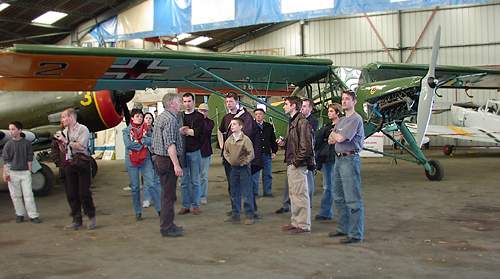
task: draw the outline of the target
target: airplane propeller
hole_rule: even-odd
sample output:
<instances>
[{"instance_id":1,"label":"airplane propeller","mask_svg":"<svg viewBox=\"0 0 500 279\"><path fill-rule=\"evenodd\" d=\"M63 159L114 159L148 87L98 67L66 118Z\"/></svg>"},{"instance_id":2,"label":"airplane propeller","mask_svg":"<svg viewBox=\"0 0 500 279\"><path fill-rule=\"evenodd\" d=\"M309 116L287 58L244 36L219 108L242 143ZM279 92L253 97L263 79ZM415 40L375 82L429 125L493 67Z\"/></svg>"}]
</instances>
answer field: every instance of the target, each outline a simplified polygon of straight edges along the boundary
<instances>
[{"instance_id":1,"label":"airplane propeller","mask_svg":"<svg viewBox=\"0 0 500 279\"><path fill-rule=\"evenodd\" d=\"M130 91L124 92L118 91L114 91L113 94L114 94L115 106L117 110L117 113L121 111L125 119L127 125L129 125L131 119L130 112L128 108L127 103L132 100L135 94L135 91Z\"/></svg>"},{"instance_id":2,"label":"airplane propeller","mask_svg":"<svg viewBox=\"0 0 500 279\"><path fill-rule=\"evenodd\" d=\"M432 106L435 94L435 90L437 89L437 81L435 77L435 70L437 62L439 50L440 41L441 27L439 26L436 34L432 50L432 55L431 60L428 71L426 75L421 82L421 89L419 99L417 117L417 129L416 142L420 148L423 143L425 136L429 123L432 111Z\"/></svg>"}]
</instances>

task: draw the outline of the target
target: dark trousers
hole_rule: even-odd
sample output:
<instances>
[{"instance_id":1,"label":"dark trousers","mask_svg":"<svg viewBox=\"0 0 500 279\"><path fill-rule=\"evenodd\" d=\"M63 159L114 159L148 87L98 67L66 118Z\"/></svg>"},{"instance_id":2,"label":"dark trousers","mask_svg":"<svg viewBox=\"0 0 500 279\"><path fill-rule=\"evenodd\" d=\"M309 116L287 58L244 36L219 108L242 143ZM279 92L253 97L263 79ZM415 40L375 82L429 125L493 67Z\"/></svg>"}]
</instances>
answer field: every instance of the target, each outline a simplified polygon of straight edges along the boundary
<instances>
[{"instance_id":1,"label":"dark trousers","mask_svg":"<svg viewBox=\"0 0 500 279\"><path fill-rule=\"evenodd\" d=\"M254 210L255 198L252 185L250 167L247 165L243 166L233 166L231 172L231 195L234 202L234 207L232 213L233 217L239 217L241 213L241 200L243 195L244 201L244 205L245 215L249 218L254 218Z\"/></svg>"},{"instance_id":2,"label":"dark trousers","mask_svg":"<svg viewBox=\"0 0 500 279\"><path fill-rule=\"evenodd\" d=\"M76 223L82 223L82 214L81 212L82 206L84 214L91 218L95 217L95 208L90 187L90 162L89 164L70 165L64 166L66 194L71 210L71 215Z\"/></svg>"},{"instance_id":3,"label":"dark trousers","mask_svg":"<svg viewBox=\"0 0 500 279\"><path fill-rule=\"evenodd\" d=\"M226 177L228 184L228 192L230 199L231 205L231 209L234 213L235 207L234 200L231 193L231 170L232 166L223 158L223 164ZM253 207L254 211L257 211L256 196L259 195L254 193L253 198ZM248 206L246 201L244 201L246 207L247 206Z\"/></svg>"},{"instance_id":4,"label":"dark trousers","mask_svg":"<svg viewBox=\"0 0 500 279\"><path fill-rule=\"evenodd\" d=\"M234 207L234 202L231 193L231 166L223 157L223 164L226 177L228 185L228 193L230 198L231 206L232 211L234 212L235 208Z\"/></svg>"},{"instance_id":5,"label":"dark trousers","mask_svg":"<svg viewBox=\"0 0 500 279\"><path fill-rule=\"evenodd\" d=\"M154 164L157 172L160 178L161 189L161 200L160 223L160 232L168 232L170 229L175 228L174 221L175 214L174 211L174 207L176 199L176 194L177 176L175 175L174 168L173 164L170 158L166 156L155 156Z\"/></svg>"}]
</instances>

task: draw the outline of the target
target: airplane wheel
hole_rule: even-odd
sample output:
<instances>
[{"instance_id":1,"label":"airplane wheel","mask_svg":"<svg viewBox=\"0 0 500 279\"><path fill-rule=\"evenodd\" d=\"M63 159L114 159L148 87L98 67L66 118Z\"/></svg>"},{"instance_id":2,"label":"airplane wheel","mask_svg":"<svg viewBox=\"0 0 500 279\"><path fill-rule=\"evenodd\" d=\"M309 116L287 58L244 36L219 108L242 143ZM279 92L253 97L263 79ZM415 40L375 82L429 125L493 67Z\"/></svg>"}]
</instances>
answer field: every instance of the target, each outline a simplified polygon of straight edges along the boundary
<instances>
[{"instance_id":1,"label":"airplane wheel","mask_svg":"<svg viewBox=\"0 0 500 279\"><path fill-rule=\"evenodd\" d=\"M51 169L46 165L42 163L40 164L42 168L36 173L32 174L32 187L34 195L39 196L44 196L48 194L53 186L54 180L54 175Z\"/></svg>"},{"instance_id":2,"label":"airplane wheel","mask_svg":"<svg viewBox=\"0 0 500 279\"><path fill-rule=\"evenodd\" d=\"M92 178L95 178L96 174L97 174L98 168L96 160L92 157L91 158L91 172Z\"/></svg>"},{"instance_id":3,"label":"airplane wheel","mask_svg":"<svg viewBox=\"0 0 500 279\"><path fill-rule=\"evenodd\" d=\"M425 173L428 179L432 181L441 181L444 175L443 169L441 165L438 161L432 160L428 161L432 168L432 171L430 172L429 173L426 169Z\"/></svg>"},{"instance_id":4,"label":"airplane wheel","mask_svg":"<svg viewBox=\"0 0 500 279\"><path fill-rule=\"evenodd\" d=\"M443 147L443 151L444 155L451 156L454 150L454 146L452 145L446 145Z\"/></svg>"}]
</instances>

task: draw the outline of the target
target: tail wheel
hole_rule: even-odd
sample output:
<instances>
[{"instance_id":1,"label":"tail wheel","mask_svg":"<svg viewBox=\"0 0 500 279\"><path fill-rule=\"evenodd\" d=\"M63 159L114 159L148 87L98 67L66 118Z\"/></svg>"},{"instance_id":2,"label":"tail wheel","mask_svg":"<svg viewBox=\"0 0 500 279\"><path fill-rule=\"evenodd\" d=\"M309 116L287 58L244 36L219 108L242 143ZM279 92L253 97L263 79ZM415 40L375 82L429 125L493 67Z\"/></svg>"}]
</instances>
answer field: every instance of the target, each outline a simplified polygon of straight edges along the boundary
<instances>
[{"instance_id":1,"label":"tail wheel","mask_svg":"<svg viewBox=\"0 0 500 279\"><path fill-rule=\"evenodd\" d=\"M431 160L427 162L430 164L432 168L430 172L426 170L425 173L427 178L432 181L441 181L444 175L444 172L442 167L440 163L439 162L434 160Z\"/></svg>"},{"instance_id":2,"label":"tail wheel","mask_svg":"<svg viewBox=\"0 0 500 279\"><path fill-rule=\"evenodd\" d=\"M42 163L40 164L42 168L37 172L33 174L32 175L32 189L35 195L38 196L44 196L48 194L53 186L54 182L54 175L51 169L46 165Z\"/></svg>"},{"instance_id":3,"label":"tail wheel","mask_svg":"<svg viewBox=\"0 0 500 279\"><path fill-rule=\"evenodd\" d=\"M454 146L452 145L446 145L443 147L443 151L444 155L451 156L454 150Z\"/></svg>"}]
</instances>

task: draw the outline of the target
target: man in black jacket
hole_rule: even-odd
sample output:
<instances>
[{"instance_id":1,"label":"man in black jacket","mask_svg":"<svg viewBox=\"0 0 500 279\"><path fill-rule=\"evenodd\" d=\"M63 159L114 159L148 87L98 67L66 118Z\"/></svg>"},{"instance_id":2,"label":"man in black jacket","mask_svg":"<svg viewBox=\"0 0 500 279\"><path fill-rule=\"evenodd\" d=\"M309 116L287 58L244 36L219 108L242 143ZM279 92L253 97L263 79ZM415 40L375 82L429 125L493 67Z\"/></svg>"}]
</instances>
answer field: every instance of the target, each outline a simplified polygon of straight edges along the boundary
<instances>
[{"instance_id":1,"label":"man in black jacket","mask_svg":"<svg viewBox=\"0 0 500 279\"><path fill-rule=\"evenodd\" d=\"M254 114L257 126L256 133L256 141L260 141L262 168L263 197L273 197L272 190L272 161L276 156L278 148L274 131L274 127L269 123L264 121L265 112L262 108L258 108L254 110ZM260 170L252 174L253 185L253 189L256 196L259 194L259 180L261 172Z\"/></svg>"}]
</instances>

